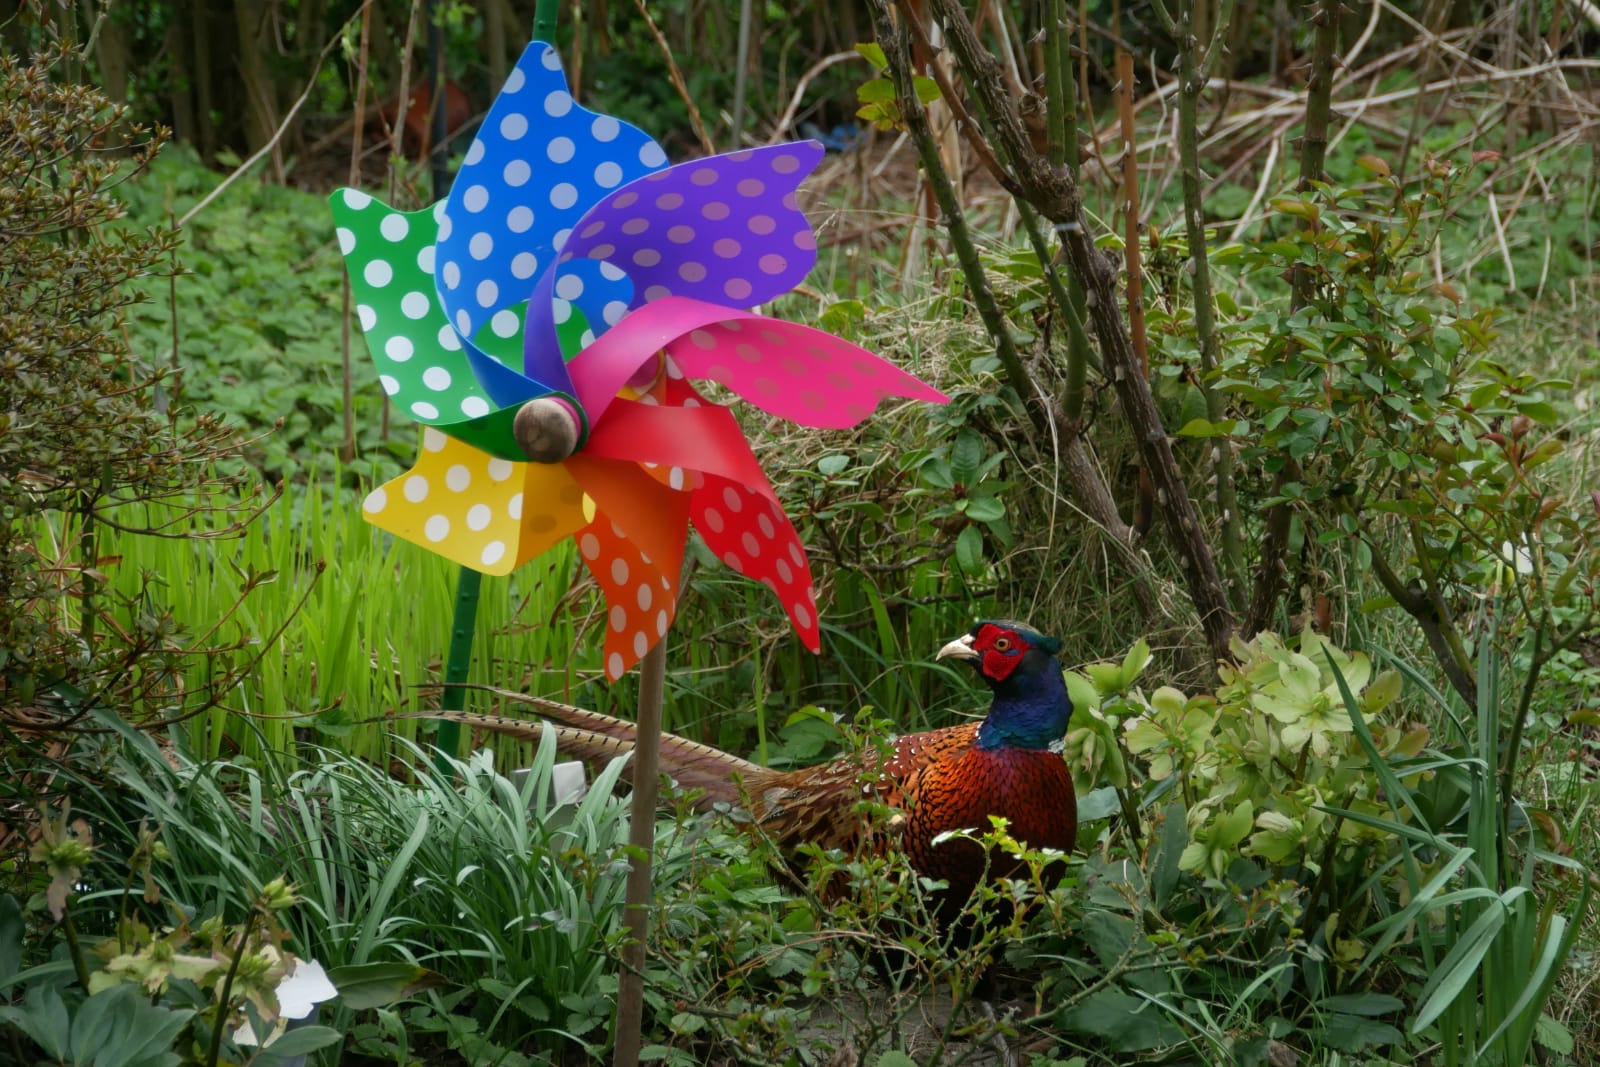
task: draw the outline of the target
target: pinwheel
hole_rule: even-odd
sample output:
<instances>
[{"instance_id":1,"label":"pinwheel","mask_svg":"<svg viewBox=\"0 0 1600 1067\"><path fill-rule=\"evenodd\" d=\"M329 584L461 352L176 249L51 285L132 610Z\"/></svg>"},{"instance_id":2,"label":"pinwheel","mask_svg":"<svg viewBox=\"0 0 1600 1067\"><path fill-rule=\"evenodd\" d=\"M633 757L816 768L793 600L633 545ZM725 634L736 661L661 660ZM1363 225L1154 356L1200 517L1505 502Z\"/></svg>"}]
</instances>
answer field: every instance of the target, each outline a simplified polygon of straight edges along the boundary
<instances>
[{"instance_id":1,"label":"pinwheel","mask_svg":"<svg viewBox=\"0 0 1600 1067\"><path fill-rule=\"evenodd\" d=\"M744 310L789 292L815 264L815 239L794 192L824 154L814 141L722 154L668 168L663 150L640 130L573 102L555 48L537 41L528 47L489 112L446 199L420 212L399 212L354 189L330 197L363 331L385 389L400 409L425 427L415 467L369 494L363 512L376 526L486 574L505 574L571 536L607 603L605 672L614 681L664 636L672 620L689 525L728 567L773 589L807 646L820 648L814 586L805 550L729 409L703 398L691 380L712 380L768 413L816 428L854 426L889 395L943 403L943 395L862 348L815 329Z\"/></svg>"}]
</instances>

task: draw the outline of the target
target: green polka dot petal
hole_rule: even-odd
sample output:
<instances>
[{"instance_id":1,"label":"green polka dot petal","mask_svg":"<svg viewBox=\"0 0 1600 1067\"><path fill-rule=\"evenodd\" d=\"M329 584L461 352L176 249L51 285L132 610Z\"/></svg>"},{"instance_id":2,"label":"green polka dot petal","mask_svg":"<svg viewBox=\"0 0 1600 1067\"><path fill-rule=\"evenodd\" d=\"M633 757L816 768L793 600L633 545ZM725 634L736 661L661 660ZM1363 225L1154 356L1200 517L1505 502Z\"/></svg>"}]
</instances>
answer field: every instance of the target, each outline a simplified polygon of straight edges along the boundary
<instances>
[{"instance_id":1,"label":"green polka dot petal","mask_svg":"<svg viewBox=\"0 0 1600 1067\"><path fill-rule=\"evenodd\" d=\"M401 412L421 423L449 428L465 440L469 435L455 432L456 425L489 415L495 407L473 373L460 339L449 323L437 296L434 265L438 225L434 207L402 213L361 191L347 188L334 192L329 198L361 328L384 389Z\"/></svg>"}]
</instances>

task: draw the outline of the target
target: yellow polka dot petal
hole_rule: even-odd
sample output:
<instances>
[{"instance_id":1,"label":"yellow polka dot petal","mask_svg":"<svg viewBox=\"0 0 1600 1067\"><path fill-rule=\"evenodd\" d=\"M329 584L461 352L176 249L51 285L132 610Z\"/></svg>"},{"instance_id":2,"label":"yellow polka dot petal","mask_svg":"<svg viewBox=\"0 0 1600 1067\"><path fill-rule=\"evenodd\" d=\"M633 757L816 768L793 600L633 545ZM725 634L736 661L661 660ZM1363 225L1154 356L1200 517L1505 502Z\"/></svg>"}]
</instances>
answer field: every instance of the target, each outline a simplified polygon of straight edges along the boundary
<instances>
[{"instance_id":1,"label":"yellow polka dot petal","mask_svg":"<svg viewBox=\"0 0 1600 1067\"><path fill-rule=\"evenodd\" d=\"M572 535L587 524L592 507L581 487L564 466L529 463L520 465L524 468L524 489L518 501L522 524L521 538L516 565L520 565L536 557Z\"/></svg>"},{"instance_id":2,"label":"yellow polka dot petal","mask_svg":"<svg viewBox=\"0 0 1600 1067\"><path fill-rule=\"evenodd\" d=\"M531 465L496 458L430 428L424 431L419 459L410 471L372 491L363 503L364 516L374 525L459 564L487 574L503 575L581 526L581 492L574 483L568 495L577 494L563 529L553 533L545 528L548 509L533 508L537 521L529 524L526 496ZM563 474L559 468L536 468L540 475L553 470ZM547 479L540 479L541 493Z\"/></svg>"}]
</instances>

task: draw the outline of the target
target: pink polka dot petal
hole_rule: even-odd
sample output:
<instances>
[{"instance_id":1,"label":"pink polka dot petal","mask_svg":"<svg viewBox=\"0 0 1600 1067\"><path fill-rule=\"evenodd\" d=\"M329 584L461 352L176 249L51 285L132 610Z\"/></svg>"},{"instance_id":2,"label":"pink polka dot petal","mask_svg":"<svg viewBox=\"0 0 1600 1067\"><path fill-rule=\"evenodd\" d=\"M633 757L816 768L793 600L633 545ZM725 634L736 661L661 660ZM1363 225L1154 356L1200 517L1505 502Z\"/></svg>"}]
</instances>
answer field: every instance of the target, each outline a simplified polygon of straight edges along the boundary
<instances>
[{"instance_id":1,"label":"pink polka dot petal","mask_svg":"<svg viewBox=\"0 0 1600 1067\"><path fill-rule=\"evenodd\" d=\"M842 429L856 424L872 412L883 399L893 396L943 403L947 397L872 353L830 334L809 327L746 313L696 328L691 335L669 342L666 350L687 377L717 380L763 410L803 425ZM759 330L742 328L744 323L759 324Z\"/></svg>"}]
</instances>

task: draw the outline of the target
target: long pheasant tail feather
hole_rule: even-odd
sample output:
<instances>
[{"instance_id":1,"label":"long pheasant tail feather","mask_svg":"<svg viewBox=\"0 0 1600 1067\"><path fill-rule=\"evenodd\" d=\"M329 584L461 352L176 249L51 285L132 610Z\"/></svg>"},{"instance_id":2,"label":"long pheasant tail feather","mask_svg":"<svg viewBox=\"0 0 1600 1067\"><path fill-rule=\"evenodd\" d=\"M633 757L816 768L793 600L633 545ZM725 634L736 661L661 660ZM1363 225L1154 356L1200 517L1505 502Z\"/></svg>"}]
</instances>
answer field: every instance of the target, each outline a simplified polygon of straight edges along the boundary
<instances>
[{"instance_id":1,"label":"long pheasant tail feather","mask_svg":"<svg viewBox=\"0 0 1600 1067\"><path fill-rule=\"evenodd\" d=\"M660 741L660 760L663 770L684 788L704 792L703 806L718 803L738 803L743 795L741 787L753 790L771 772L757 764L712 747L664 731ZM484 686L484 690L506 701L531 707L546 717L578 730L614 738L632 745L638 729L634 723L546 698L501 688Z\"/></svg>"},{"instance_id":2,"label":"long pheasant tail feather","mask_svg":"<svg viewBox=\"0 0 1600 1067\"><path fill-rule=\"evenodd\" d=\"M541 697L493 687L481 687L486 691L508 702L520 704L534 709L543 717L585 731L632 742L636 735L636 725L631 722Z\"/></svg>"},{"instance_id":3,"label":"long pheasant tail feather","mask_svg":"<svg viewBox=\"0 0 1600 1067\"><path fill-rule=\"evenodd\" d=\"M633 738L621 738L536 720L527 720L461 711L440 710L429 712L397 713L390 718L439 719L452 721L493 733L535 743L539 742L546 731L553 731L560 752L588 761L601 762L631 752Z\"/></svg>"},{"instance_id":4,"label":"long pheasant tail feather","mask_svg":"<svg viewBox=\"0 0 1600 1067\"><path fill-rule=\"evenodd\" d=\"M448 719L505 736L537 742L547 728L555 731L559 751L587 760L606 760L632 750L637 733L635 724L594 712L509 691L491 690L517 702L530 705L558 720L558 724L460 711L400 713L392 717ZM718 803L736 804L742 799L741 785L753 787L769 772L765 768L712 747L664 732L660 742L660 767L683 788L700 792L702 808Z\"/></svg>"}]
</instances>

